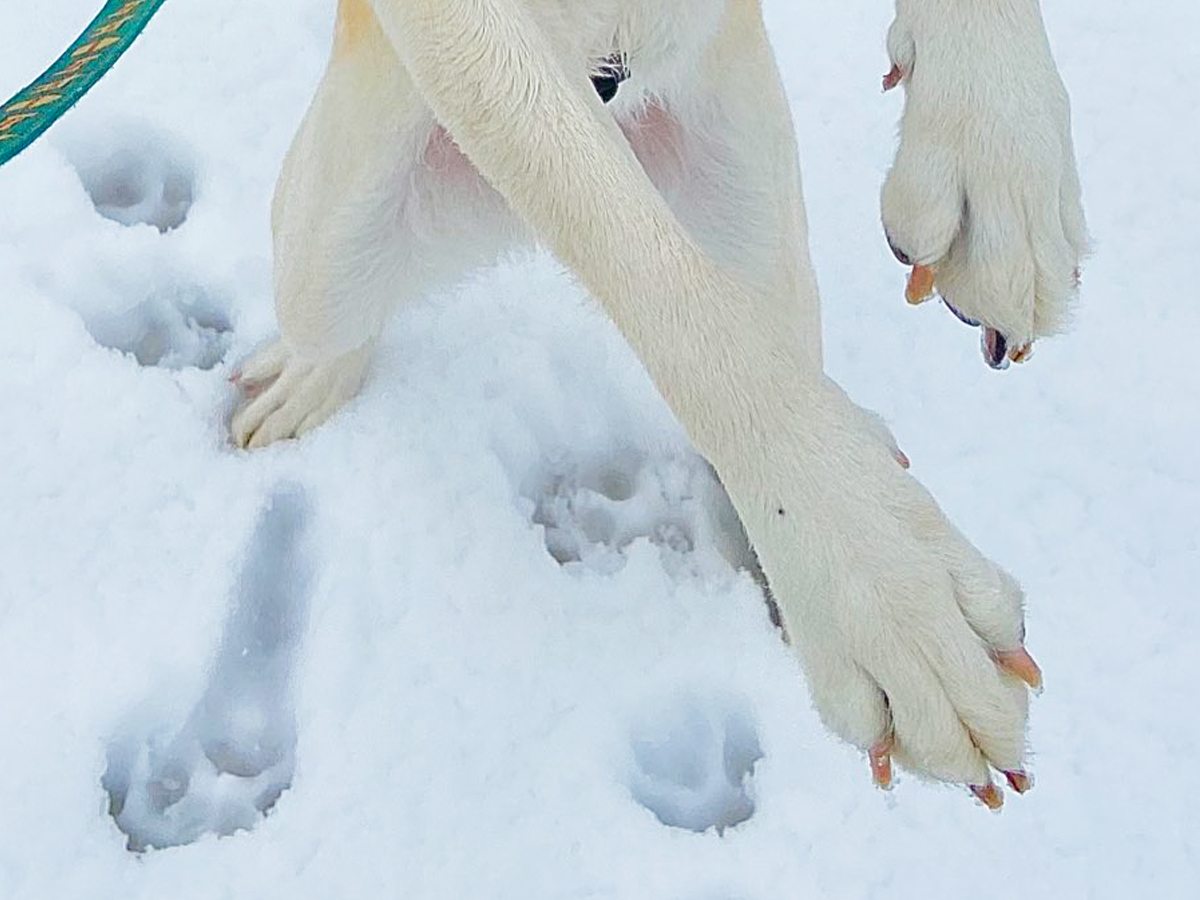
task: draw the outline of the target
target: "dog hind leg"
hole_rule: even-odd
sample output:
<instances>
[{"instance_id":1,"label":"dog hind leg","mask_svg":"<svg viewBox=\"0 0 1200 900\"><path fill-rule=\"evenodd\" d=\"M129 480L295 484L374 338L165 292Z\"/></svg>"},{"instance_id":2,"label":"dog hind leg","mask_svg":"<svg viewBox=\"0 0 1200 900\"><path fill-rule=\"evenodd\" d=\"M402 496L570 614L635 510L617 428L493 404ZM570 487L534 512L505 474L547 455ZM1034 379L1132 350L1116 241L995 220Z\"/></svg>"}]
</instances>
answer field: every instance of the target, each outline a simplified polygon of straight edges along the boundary
<instances>
[{"instance_id":1,"label":"dog hind leg","mask_svg":"<svg viewBox=\"0 0 1200 900\"><path fill-rule=\"evenodd\" d=\"M231 437L238 446L256 447L301 434L320 424L359 389L378 338L394 308L491 261L526 234L504 202L480 177L443 128L438 127L363 0L340 0L333 56L283 165L272 214L275 255L275 296L281 335L247 359L234 377L244 397L231 422Z\"/></svg>"}]
</instances>

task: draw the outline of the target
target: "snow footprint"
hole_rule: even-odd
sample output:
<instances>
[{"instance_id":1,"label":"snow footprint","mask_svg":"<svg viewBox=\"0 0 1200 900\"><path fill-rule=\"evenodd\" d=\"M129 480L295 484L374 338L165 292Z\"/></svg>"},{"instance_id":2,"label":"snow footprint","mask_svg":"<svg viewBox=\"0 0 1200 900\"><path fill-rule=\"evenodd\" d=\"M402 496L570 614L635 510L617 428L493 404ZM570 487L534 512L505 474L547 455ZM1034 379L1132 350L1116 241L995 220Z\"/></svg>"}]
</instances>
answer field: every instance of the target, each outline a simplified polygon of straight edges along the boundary
<instances>
[{"instance_id":1,"label":"snow footprint","mask_svg":"<svg viewBox=\"0 0 1200 900\"><path fill-rule=\"evenodd\" d=\"M164 233L183 225L191 209L195 195L196 169L183 141L143 123L118 120L67 133L60 145L99 215L127 226L150 225ZM232 327L225 305L202 289L172 276L165 279L155 277L149 284L122 279L129 287L117 293L134 292L141 302L117 310L77 306L86 328L99 345L133 355L140 365L177 369L188 367L211 369L223 360L230 347Z\"/></svg>"},{"instance_id":2,"label":"snow footprint","mask_svg":"<svg viewBox=\"0 0 1200 900\"><path fill-rule=\"evenodd\" d=\"M223 360L231 344L232 326L224 310L205 293L196 288L178 287L156 293L130 309L119 312L95 311L81 314L86 328L99 345L133 355L140 365L176 369L194 367L204 370L212 369Z\"/></svg>"},{"instance_id":3,"label":"snow footprint","mask_svg":"<svg viewBox=\"0 0 1200 900\"><path fill-rule=\"evenodd\" d=\"M748 820L754 813L752 776L755 764L763 756L753 718L736 701L683 695L643 717L632 730L630 739L632 766L629 787L635 800L654 814L664 825L702 832L714 827L719 832Z\"/></svg>"},{"instance_id":4,"label":"snow footprint","mask_svg":"<svg viewBox=\"0 0 1200 900\"><path fill-rule=\"evenodd\" d=\"M110 747L102 783L110 798L110 811L121 830L128 836L128 848L137 851L189 844L207 832L224 835L252 828L290 786L297 737L289 681L306 622L310 571L299 549L308 513L304 494L296 487L277 489L257 528L239 585L233 611L225 627L205 692L181 726L155 721L149 729L132 729Z\"/></svg>"},{"instance_id":5,"label":"snow footprint","mask_svg":"<svg viewBox=\"0 0 1200 900\"><path fill-rule=\"evenodd\" d=\"M649 457L631 449L590 465L564 463L549 469L540 485L527 495L534 505L533 522L543 527L547 551L562 565L581 563L595 570L612 573L624 565L623 549L638 538L647 538L661 549L669 566L677 567L696 550L716 551L735 567L753 568L754 562L739 521L712 469L699 458Z\"/></svg>"},{"instance_id":6,"label":"snow footprint","mask_svg":"<svg viewBox=\"0 0 1200 900\"><path fill-rule=\"evenodd\" d=\"M72 141L64 148L97 212L106 218L127 226L144 224L153 226L163 233L180 227L186 220L194 200L196 175L194 166L180 142L168 135L147 126L117 123Z\"/></svg>"}]
</instances>

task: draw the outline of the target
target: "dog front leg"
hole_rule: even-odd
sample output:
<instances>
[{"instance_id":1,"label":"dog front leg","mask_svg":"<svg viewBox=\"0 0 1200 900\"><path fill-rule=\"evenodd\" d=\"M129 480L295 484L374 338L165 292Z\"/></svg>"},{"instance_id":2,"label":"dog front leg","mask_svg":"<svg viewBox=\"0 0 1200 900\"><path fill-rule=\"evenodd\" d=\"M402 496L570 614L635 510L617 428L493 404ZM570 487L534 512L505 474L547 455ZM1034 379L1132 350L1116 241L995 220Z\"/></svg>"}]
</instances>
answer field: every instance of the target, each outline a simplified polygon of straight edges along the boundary
<instances>
[{"instance_id":1,"label":"dog front leg","mask_svg":"<svg viewBox=\"0 0 1200 900\"><path fill-rule=\"evenodd\" d=\"M754 297L760 327L786 331L812 373L822 368L820 312L816 280L809 257L807 228L795 140L788 103L760 17L753 3L730 3L725 13L724 27L705 54L687 88L669 100L652 99L632 120L622 120L622 128L638 159L690 237L707 256L749 290Z\"/></svg>"},{"instance_id":2,"label":"dog front leg","mask_svg":"<svg viewBox=\"0 0 1200 900\"><path fill-rule=\"evenodd\" d=\"M1051 53L1037 0L898 0L888 42L892 65L884 87L903 85L906 97L897 156L882 191L882 215L889 242L900 262L915 266L907 296L917 304L937 290L958 318L980 328L985 361L995 369L1028 359L1035 339L1063 330L1077 291L1088 240L1071 131L1070 104Z\"/></svg>"},{"instance_id":3,"label":"dog front leg","mask_svg":"<svg viewBox=\"0 0 1200 900\"><path fill-rule=\"evenodd\" d=\"M863 422L861 412L818 372L790 332L763 326L760 301L699 249L653 186L583 75L569 75L561 68L553 44L521 3L512 0L372 0L380 21L420 90L481 172L602 303L640 356L662 393L723 479L761 559L827 725L873 754L881 781L888 753L930 778L969 783L988 803L996 802L989 762L1022 785L1027 694L1017 676L1033 677L1025 663L1020 588L985 559L948 523L930 496L897 465L888 447Z\"/></svg>"}]
</instances>

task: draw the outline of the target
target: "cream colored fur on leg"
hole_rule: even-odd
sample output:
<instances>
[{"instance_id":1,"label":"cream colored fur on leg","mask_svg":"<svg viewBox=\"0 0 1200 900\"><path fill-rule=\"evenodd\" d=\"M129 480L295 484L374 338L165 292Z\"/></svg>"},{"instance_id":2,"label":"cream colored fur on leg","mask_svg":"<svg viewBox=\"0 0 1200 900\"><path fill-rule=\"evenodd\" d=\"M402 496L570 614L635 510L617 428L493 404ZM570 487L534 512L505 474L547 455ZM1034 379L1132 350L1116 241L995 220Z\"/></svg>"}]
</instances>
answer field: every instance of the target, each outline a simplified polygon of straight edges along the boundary
<instances>
[{"instance_id":1,"label":"cream colored fur on leg","mask_svg":"<svg viewBox=\"0 0 1200 900\"><path fill-rule=\"evenodd\" d=\"M825 724L864 750L892 745L899 761L925 777L979 786L990 784L989 766L1018 773L1025 763L1026 687L994 660L1023 646L1023 593L955 530L926 491L899 466L888 429L849 400L821 371L818 302L789 113L755 0L341 0L333 58L281 174L275 210L276 288L281 338L249 361L240 377L247 397L231 424L235 441L251 447L299 434L319 423L357 389L375 341L392 307L495 257L502 248L535 236L569 266L615 321L730 493L762 562ZM892 46L909 64L910 99L901 154L884 199L888 228L915 253L939 256L965 231L968 246L953 270L978 283L1025 285L1024 262L1004 249L1045 219L1045 197L1055 195L1077 251L1083 241L1065 107L1033 0L901 0ZM986 77L1000 79L1035 61L1016 81L1037 115L1023 127L1030 142L1064 153L1059 168L1014 163L1012 146L990 149L987 126L1013 128L1020 111L999 101L971 113L980 138L962 144L952 115L937 115L938 96L968 97L981 68L943 49L924 60L921 48L945 41L962 53L987 52ZM1036 245L1031 258L1046 261L1047 293L1013 298L999 290L980 296L1025 335L1056 316L1063 253ZM616 52L626 52L633 77L606 108L591 87L588 68ZM923 153L944 161L975 201L967 226L941 208L950 187L928 174ZM1012 34L997 5L1022 13ZM1042 205L1000 201L1024 193Z\"/></svg>"}]
</instances>

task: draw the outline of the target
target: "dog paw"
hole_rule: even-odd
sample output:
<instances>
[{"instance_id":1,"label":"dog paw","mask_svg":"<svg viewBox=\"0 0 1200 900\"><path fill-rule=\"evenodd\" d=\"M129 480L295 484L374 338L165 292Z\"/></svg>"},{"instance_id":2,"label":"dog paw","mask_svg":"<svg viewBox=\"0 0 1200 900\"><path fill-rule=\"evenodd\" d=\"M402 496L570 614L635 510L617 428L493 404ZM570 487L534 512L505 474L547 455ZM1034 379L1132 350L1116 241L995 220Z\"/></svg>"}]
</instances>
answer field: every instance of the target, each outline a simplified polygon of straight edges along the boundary
<instances>
[{"instance_id":1,"label":"dog paw","mask_svg":"<svg viewBox=\"0 0 1200 900\"><path fill-rule=\"evenodd\" d=\"M130 729L109 748L108 764L102 783L110 798L109 810L134 851L188 844L209 833L224 835L250 829L271 810L292 781L297 734L289 684L307 616L309 568L299 549L307 516L305 498L298 489L286 488L277 491L255 534L240 582L237 597L202 697L182 724L156 716Z\"/></svg>"},{"instance_id":2,"label":"dog paw","mask_svg":"<svg viewBox=\"0 0 1200 900\"><path fill-rule=\"evenodd\" d=\"M806 675L816 708L829 729L869 754L876 782L890 786L892 759L924 778L969 785L996 800L990 769L1003 773L1017 789L1028 784L1025 767L1028 688L1040 685L1040 672L1024 648L1024 596L1016 581L988 560L950 523L927 491L900 466L839 390L808 398L809 421L743 464L751 468L731 473L737 485L771 471L774 494L742 502L748 529Z\"/></svg>"},{"instance_id":3,"label":"dog paw","mask_svg":"<svg viewBox=\"0 0 1200 900\"><path fill-rule=\"evenodd\" d=\"M686 695L644 717L631 733L632 769L630 788L634 798L665 825L702 832L715 827L719 832L748 820L755 812L750 787L754 766L763 756L752 718L734 705Z\"/></svg>"},{"instance_id":4,"label":"dog paw","mask_svg":"<svg viewBox=\"0 0 1200 900\"><path fill-rule=\"evenodd\" d=\"M1071 134L1069 100L1051 55L1037 3L1026 0L948 6L902 0L888 37L893 66L884 88L904 84L906 97L898 154L882 190L882 219L889 243L900 262L914 267L906 294L914 305L938 292L954 314L969 325L981 327L984 360L995 369L1028 358L1034 339L1057 332L1066 324L1088 242Z\"/></svg>"},{"instance_id":5,"label":"dog paw","mask_svg":"<svg viewBox=\"0 0 1200 900\"><path fill-rule=\"evenodd\" d=\"M297 359L279 339L253 353L230 378L242 396L231 420L231 439L236 446L253 449L265 446L277 441L297 437L321 424L358 392L362 384L373 348L370 344L326 362L312 363Z\"/></svg>"}]
</instances>

